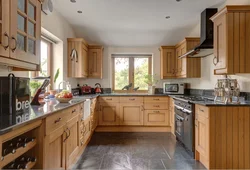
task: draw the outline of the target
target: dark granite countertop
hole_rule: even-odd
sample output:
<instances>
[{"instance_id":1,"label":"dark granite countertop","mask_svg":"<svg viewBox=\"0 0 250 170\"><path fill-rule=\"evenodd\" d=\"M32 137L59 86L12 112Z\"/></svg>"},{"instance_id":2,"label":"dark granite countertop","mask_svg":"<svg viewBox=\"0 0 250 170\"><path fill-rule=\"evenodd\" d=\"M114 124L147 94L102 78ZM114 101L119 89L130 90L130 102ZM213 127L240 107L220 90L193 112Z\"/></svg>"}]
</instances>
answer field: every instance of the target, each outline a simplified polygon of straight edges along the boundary
<instances>
[{"instance_id":1,"label":"dark granite countertop","mask_svg":"<svg viewBox=\"0 0 250 170\"><path fill-rule=\"evenodd\" d=\"M246 101L241 103L231 103L227 104L223 103L217 103L219 102L215 103L214 101L208 100L206 101L192 101L191 103L197 104L205 106L209 106L207 107L212 106L230 106L228 107L232 106L230 107L237 106L243 106L247 107L245 106L250 106L250 101Z\"/></svg>"},{"instance_id":2,"label":"dark granite countertop","mask_svg":"<svg viewBox=\"0 0 250 170\"><path fill-rule=\"evenodd\" d=\"M139 93L108 93L106 94L101 94L98 96L104 96L102 97L109 96L114 96L112 97L118 96L116 97L123 96L129 96L138 97L142 97L149 96L147 97L153 96L151 97L156 96L160 96L164 97L165 96L170 96L166 94L153 94Z\"/></svg>"}]
</instances>

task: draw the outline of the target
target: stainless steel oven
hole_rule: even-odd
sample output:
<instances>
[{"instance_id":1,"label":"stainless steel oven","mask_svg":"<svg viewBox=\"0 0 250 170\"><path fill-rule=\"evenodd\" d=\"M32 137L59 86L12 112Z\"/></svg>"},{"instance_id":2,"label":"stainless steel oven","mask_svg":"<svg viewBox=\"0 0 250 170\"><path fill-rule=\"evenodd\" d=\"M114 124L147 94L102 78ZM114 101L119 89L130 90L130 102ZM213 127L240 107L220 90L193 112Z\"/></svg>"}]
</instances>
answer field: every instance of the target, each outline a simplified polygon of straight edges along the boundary
<instances>
[{"instance_id":1,"label":"stainless steel oven","mask_svg":"<svg viewBox=\"0 0 250 170\"><path fill-rule=\"evenodd\" d=\"M184 94L185 89L186 85L185 83L174 83L166 82L164 83L163 84L163 93L166 94Z\"/></svg>"}]
</instances>

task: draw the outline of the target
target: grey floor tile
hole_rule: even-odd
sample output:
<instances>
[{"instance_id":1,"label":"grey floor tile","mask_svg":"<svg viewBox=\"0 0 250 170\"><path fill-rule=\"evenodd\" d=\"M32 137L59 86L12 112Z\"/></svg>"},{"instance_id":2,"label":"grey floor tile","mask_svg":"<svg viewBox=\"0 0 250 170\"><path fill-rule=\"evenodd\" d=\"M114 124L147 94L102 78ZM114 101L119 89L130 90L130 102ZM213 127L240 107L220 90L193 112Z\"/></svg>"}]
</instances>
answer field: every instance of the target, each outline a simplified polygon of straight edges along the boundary
<instances>
[{"instance_id":1,"label":"grey floor tile","mask_svg":"<svg viewBox=\"0 0 250 170\"><path fill-rule=\"evenodd\" d=\"M76 165L74 165L74 167L72 169L99 169L102 162L103 156L89 155L85 155L81 157L78 161Z\"/></svg>"},{"instance_id":2,"label":"grey floor tile","mask_svg":"<svg viewBox=\"0 0 250 170\"><path fill-rule=\"evenodd\" d=\"M131 164L133 170L147 170L148 168L148 163L149 163L148 159L132 159L130 160Z\"/></svg>"},{"instance_id":3,"label":"grey floor tile","mask_svg":"<svg viewBox=\"0 0 250 170\"><path fill-rule=\"evenodd\" d=\"M102 163L100 169L118 170L120 170L127 169L132 170L132 167L130 161L130 157L128 155L121 153L117 153L113 154L108 154L104 155Z\"/></svg>"},{"instance_id":4,"label":"grey floor tile","mask_svg":"<svg viewBox=\"0 0 250 170\"><path fill-rule=\"evenodd\" d=\"M149 161L149 165L148 165L150 170L165 170L165 167L162 161L163 160L157 159L150 159Z\"/></svg>"}]
</instances>

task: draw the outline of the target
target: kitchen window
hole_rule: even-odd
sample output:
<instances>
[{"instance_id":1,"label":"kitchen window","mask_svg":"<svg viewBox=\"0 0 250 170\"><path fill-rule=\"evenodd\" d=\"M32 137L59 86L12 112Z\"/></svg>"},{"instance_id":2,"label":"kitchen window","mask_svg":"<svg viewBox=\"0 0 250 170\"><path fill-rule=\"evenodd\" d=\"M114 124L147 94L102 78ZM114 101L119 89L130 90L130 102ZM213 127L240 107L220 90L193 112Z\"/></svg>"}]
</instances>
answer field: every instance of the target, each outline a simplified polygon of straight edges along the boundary
<instances>
[{"instance_id":1,"label":"kitchen window","mask_svg":"<svg viewBox=\"0 0 250 170\"><path fill-rule=\"evenodd\" d=\"M138 92L146 92L148 89L148 85L144 82L145 80L145 76L149 74L152 74L152 55L134 55L125 54L119 55L115 54L117 55L112 55L112 77L113 75L112 81L113 87L113 91L118 92L137 92L133 90L135 89L133 88L140 88L136 91ZM130 85L128 84L132 83L132 87L129 88L129 90L122 90L125 86Z\"/></svg>"},{"instance_id":2,"label":"kitchen window","mask_svg":"<svg viewBox=\"0 0 250 170\"><path fill-rule=\"evenodd\" d=\"M52 43L44 39L42 39L41 42L41 62L40 60L41 65L41 69L39 73L39 76L44 76L46 77L51 75L51 63L52 59L51 57Z\"/></svg>"}]
</instances>

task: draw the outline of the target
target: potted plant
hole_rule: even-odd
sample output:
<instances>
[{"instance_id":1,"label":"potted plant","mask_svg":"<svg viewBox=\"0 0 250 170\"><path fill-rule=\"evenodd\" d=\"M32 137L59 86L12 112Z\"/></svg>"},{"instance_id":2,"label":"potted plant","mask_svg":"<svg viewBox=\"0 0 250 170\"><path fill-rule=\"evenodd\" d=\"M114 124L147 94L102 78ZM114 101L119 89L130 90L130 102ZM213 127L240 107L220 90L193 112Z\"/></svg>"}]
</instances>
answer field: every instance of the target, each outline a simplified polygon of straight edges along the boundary
<instances>
[{"instance_id":1,"label":"potted plant","mask_svg":"<svg viewBox=\"0 0 250 170\"><path fill-rule=\"evenodd\" d=\"M54 77L53 81L54 79L54 84L55 84L59 76L60 72L60 68L58 68L54 76ZM57 92L57 90L50 90L49 93L50 91L50 95L55 95Z\"/></svg>"},{"instance_id":2,"label":"potted plant","mask_svg":"<svg viewBox=\"0 0 250 170\"><path fill-rule=\"evenodd\" d=\"M147 84L148 84L148 94L154 94L155 92L155 86L158 82L158 80L156 74L154 75L148 74L150 75L146 75L145 78L144 82Z\"/></svg>"}]
</instances>

